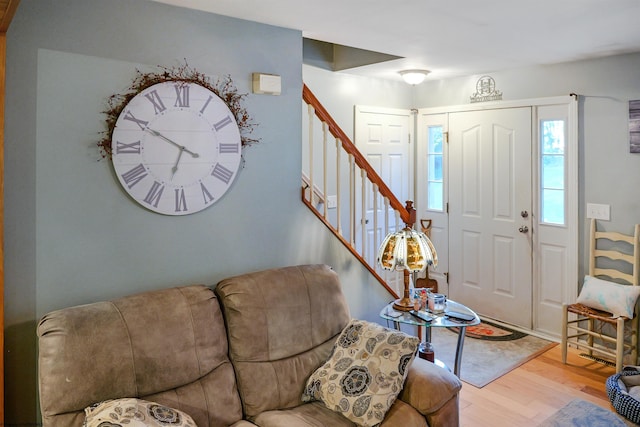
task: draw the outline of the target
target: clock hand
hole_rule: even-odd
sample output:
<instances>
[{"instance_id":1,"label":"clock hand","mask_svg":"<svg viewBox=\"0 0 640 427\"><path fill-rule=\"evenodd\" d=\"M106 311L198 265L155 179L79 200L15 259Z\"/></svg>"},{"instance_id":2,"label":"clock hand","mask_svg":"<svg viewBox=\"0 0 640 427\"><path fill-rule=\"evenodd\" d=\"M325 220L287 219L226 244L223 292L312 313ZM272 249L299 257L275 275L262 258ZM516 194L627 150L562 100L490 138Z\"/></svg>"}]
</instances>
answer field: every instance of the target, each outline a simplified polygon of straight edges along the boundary
<instances>
[{"instance_id":1,"label":"clock hand","mask_svg":"<svg viewBox=\"0 0 640 427\"><path fill-rule=\"evenodd\" d=\"M148 127L147 128L146 126L145 131L147 131L153 135L162 139L171 144L175 146L183 151L185 151L189 154L194 158L198 158L199 154L191 151L185 147L179 144L168 138L159 132Z\"/></svg>"},{"instance_id":2,"label":"clock hand","mask_svg":"<svg viewBox=\"0 0 640 427\"><path fill-rule=\"evenodd\" d=\"M173 179L174 176L178 169L178 165L180 161L182 155L185 150L184 147L182 147L179 152L179 154L174 166L172 168L172 174L171 178Z\"/></svg>"}]
</instances>

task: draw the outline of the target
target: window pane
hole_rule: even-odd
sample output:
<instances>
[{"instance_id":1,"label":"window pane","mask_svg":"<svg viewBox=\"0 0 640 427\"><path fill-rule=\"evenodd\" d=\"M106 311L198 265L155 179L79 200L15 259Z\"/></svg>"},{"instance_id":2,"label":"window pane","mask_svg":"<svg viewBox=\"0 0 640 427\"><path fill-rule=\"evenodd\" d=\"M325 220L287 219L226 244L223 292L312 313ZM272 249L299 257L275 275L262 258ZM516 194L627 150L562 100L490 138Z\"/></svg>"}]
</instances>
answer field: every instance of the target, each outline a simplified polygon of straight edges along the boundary
<instances>
[{"instance_id":1,"label":"window pane","mask_svg":"<svg viewBox=\"0 0 640 427\"><path fill-rule=\"evenodd\" d=\"M550 120L542 122L542 154L564 154L565 145L564 136L564 120Z\"/></svg>"},{"instance_id":2,"label":"window pane","mask_svg":"<svg viewBox=\"0 0 640 427\"><path fill-rule=\"evenodd\" d=\"M436 180L441 182L443 178L442 161L442 155L430 155L429 160L428 170L429 176L428 178L430 182Z\"/></svg>"},{"instance_id":3,"label":"window pane","mask_svg":"<svg viewBox=\"0 0 640 427\"><path fill-rule=\"evenodd\" d=\"M429 209L442 211L444 206L443 165L443 126L430 126L428 129L428 142L427 165L428 170L427 179L427 208Z\"/></svg>"},{"instance_id":4,"label":"window pane","mask_svg":"<svg viewBox=\"0 0 640 427\"><path fill-rule=\"evenodd\" d=\"M565 182L564 181L564 156L556 156L544 155L542 158L543 165L542 170L542 184L543 188L564 189Z\"/></svg>"},{"instance_id":5,"label":"window pane","mask_svg":"<svg viewBox=\"0 0 640 427\"><path fill-rule=\"evenodd\" d=\"M546 223L560 224L564 224L564 190L544 189L542 197L543 208L542 209L543 214L542 221Z\"/></svg>"},{"instance_id":6,"label":"window pane","mask_svg":"<svg viewBox=\"0 0 640 427\"><path fill-rule=\"evenodd\" d=\"M541 133L540 150L541 161L540 165L541 187L541 198L540 202L541 208L541 219L543 223L557 224L561 225L565 224L565 191L566 175L565 164L566 160L565 151L565 124L564 120L542 120L540 128Z\"/></svg>"},{"instance_id":7,"label":"window pane","mask_svg":"<svg viewBox=\"0 0 640 427\"><path fill-rule=\"evenodd\" d=\"M429 154L442 154L443 144L443 130L441 126L436 126L432 127L429 127L428 135L429 141Z\"/></svg>"},{"instance_id":8,"label":"window pane","mask_svg":"<svg viewBox=\"0 0 640 427\"><path fill-rule=\"evenodd\" d=\"M443 192L443 184L436 182L430 182L428 185L428 208L431 209L443 211L443 200L442 196Z\"/></svg>"}]
</instances>

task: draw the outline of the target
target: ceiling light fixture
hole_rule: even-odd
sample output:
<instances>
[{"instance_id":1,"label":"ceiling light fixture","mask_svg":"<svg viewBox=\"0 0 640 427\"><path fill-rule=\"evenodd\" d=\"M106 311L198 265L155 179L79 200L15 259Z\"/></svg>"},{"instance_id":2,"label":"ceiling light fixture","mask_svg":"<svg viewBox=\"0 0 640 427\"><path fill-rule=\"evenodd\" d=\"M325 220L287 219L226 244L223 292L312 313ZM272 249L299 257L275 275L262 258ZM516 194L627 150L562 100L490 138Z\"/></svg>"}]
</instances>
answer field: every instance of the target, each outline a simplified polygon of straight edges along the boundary
<instances>
[{"instance_id":1,"label":"ceiling light fixture","mask_svg":"<svg viewBox=\"0 0 640 427\"><path fill-rule=\"evenodd\" d=\"M404 70L399 72L405 82L412 85L416 85L422 83L430 72L429 70L413 69L411 70Z\"/></svg>"}]
</instances>

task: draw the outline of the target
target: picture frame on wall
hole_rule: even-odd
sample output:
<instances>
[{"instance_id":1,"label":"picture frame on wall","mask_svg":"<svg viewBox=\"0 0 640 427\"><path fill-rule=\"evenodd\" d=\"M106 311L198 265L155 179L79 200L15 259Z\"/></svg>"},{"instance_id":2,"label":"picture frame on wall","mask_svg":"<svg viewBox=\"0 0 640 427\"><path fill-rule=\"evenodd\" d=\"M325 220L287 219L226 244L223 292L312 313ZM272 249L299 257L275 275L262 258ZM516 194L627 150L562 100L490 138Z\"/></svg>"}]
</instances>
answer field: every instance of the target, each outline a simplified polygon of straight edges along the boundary
<instances>
[{"instance_id":1,"label":"picture frame on wall","mask_svg":"<svg viewBox=\"0 0 640 427\"><path fill-rule=\"evenodd\" d=\"M629 124L630 146L630 153L640 153L640 100L629 100Z\"/></svg>"}]
</instances>

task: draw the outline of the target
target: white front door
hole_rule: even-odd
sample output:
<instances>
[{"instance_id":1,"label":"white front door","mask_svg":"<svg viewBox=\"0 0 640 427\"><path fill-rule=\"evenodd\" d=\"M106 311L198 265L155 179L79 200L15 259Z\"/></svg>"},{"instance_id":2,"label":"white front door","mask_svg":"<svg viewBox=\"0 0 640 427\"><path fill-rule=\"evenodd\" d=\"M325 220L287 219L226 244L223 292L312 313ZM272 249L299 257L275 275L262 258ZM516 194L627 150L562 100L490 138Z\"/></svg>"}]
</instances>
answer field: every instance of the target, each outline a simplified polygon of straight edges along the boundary
<instances>
[{"instance_id":1,"label":"white front door","mask_svg":"<svg viewBox=\"0 0 640 427\"><path fill-rule=\"evenodd\" d=\"M355 144L359 150L401 203L411 199L413 190L413 164L410 146L413 123L411 111L376 107L355 106ZM374 193L367 181L365 187L358 198L355 208L365 210L364 221L356 222L356 246L360 248L363 256L366 260L375 262L376 252L387 232L386 226L394 230L404 227L403 223L398 224L395 212L390 208L385 209L385 201L378 195L374 198ZM386 279L389 285L401 294L402 290L402 283L397 274L388 274L379 270L380 274ZM361 218L360 214L355 218Z\"/></svg>"},{"instance_id":2,"label":"white front door","mask_svg":"<svg viewBox=\"0 0 640 427\"><path fill-rule=\"evenodd\" d=\"M480 314L526 328L532 328L532 230L531 107L450 113L449 119L449 294L451 298L475 309Z\"/></svg>"}]
</instances>

